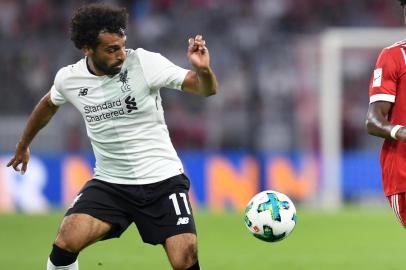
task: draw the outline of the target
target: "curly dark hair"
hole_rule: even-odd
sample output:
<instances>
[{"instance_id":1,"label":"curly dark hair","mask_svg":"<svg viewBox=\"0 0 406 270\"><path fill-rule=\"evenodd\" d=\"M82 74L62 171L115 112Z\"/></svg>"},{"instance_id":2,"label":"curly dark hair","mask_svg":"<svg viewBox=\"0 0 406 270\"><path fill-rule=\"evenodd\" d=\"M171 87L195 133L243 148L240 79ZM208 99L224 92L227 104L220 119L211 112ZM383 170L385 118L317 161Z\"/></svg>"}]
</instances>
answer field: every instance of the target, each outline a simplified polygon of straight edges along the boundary
<instances>
[{"instance_id":1,"label":"curly dark hair","mask_svg":"<svg viewBox=\"0 0 406 270\"><path fill-rule=\"evenodd\" d=\"M96 48L99 42L98 37L101 32L117 33L123 35L127 25L128 15L126 9L98 3L99 4L91 4L83 6L76 11L72 18L70 27L71 33L71 39L77 48L81 50L84 46L88 46L92 48Z\"/></svg>"}]
</instances>

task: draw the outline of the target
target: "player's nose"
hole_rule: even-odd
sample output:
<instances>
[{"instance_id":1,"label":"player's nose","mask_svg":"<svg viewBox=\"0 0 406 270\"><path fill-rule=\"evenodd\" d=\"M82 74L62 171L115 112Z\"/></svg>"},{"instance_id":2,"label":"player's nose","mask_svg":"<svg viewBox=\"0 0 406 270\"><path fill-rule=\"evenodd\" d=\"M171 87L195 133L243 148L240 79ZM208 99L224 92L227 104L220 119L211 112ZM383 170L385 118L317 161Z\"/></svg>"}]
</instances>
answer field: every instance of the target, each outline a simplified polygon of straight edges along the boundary
<instances>
[{"instance_id":1,"label":"player's nose","mask_svg":"<svg viewBox=\"0 0 406 270\"><path fill-rule=\"evenodd\" d=\"M123 49L117 51L116 57L118 61L124 61L126 57L126 55L125 48L121 48Z\"/></svg>"}]
</instances>

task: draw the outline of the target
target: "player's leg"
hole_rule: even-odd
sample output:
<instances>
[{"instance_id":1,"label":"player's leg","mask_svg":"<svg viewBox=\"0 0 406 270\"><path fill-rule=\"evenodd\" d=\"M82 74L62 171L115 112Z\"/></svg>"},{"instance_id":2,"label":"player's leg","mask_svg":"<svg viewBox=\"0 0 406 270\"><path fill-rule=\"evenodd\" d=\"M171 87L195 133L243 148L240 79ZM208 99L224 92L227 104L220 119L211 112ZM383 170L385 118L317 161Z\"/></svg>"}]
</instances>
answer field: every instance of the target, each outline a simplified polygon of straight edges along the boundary
<instances>
[{"instance_id":1,"label":"player's leg","mask_svg":"<svg viewBox=\"0 0 406 270\"><path fill-rule=\"evenodd\" d=\"M198 270L200 269L198 261L197 250L197 238L195 234L189 233L182 234L176 235L170 237L165 240L164 247L166 252L169 260L173 269L180 270L190 269L191 270Z\"/></svg>"},{"instance_id":2,"label":"player's leg","mask_svg":"<svg viewBox=\"0 0 406 270\"><path fill-rule=\"evenodd\" d=\"M398 193L400 194L395 194L387 197L389 201L390 205L399 221L406 229L406 193Z\"/></svg>"},{"instance_id":3,"label":"player's leg","mask_svg":"<svg viewBox=\"0 0 406 270\"><path fill-rule=\"evenodd\" d=\"M99 240L103 240L119 236L124 232L131 222L127 214L121 210L122 201L120 201L122 195L120 190L116 190L115 185L97 180L89 180L75 199L73 205L69 208L61 225L48 261L48 270L74 270L78 269L77 260L78 253L87 246Z\"/></svg>"},{"instance_id":4,"label":"player's leg","mask_svg":"<svg viewBox=\"0 0 406 270\"><path fill-rule=\"evenodd\" d=\"M112 225L108 223L98 219L86 214L73 214L64 218L54 244L61 248L70 252L80 252L84 248L89 245L103 238L111 229Z\"/></svg>"},{"instance_id":5,"label":"player's leg","mask_svg":"<svg viewBox=\"0 0 406 270\"><path fill-rule=\"evenodd\" d=\"M133 211L133 215L134 221L144 242L155 245L159 243L163 245L173 269L200 269L197 259L197 248L196 229L188 194L190 183L187 177L183 175L178 175L157 183L150 184L142 186L142 190L145 195L145 201L142 206L134 207L137 211Z\"/></svg>"},{"instance_id":6,"label":"player's leg","mask_svg":"<svg viewBox=\"0 0 406 270\"><path fill-rule=\"evenodd\" d=\"M55 270L59 269L68 270L74 270L78 269L77 257L80 251L87 246L103 238L111 230L112 225L86 214L72 214L65 217L62 223L53 246L53 248L49 257L47 266L47 270Z\"/></svg>"},{"instance_id":7,"label":"player's leg","mask_svg":"<svg viewBox=\"0 0 406 270\"><path fill-rule=\"evenodd\" d=\"M171 265L174 270L198 270L200 269L198 261L197 249L197 239L194 218L192 212L188 194L190 183L189 179L186 176L182 175L175 178L172 182L176 188L172 188L173 192L168 196L164 196L164 200L167 200L166 205L168 206L167 211L169 215L168 222L171 220L172 228L168 229L169 235L165 239L163 245ZM168 191L172 189L169 187Z\"/></svg>"}]
</instances>

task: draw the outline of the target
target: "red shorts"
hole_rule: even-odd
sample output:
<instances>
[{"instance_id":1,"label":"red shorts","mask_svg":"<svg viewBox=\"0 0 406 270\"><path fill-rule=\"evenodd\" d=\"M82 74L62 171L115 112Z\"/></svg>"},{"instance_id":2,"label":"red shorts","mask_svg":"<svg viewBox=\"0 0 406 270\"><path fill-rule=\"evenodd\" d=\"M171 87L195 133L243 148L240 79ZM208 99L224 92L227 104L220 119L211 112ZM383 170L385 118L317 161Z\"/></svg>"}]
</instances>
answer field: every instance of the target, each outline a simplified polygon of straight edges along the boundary
<instances>
[{"instance_id":1,"label":"red shorts","mask_svg":"<svg viewBox=\"0 0 406 270\"><path fill-rule=\"evenodd\" d=\"M401 224L405 227L406 227L406 193L398 193L400 194L395 194L387 197L389 201L390 205Z\"/></svg>"}]
</instances>

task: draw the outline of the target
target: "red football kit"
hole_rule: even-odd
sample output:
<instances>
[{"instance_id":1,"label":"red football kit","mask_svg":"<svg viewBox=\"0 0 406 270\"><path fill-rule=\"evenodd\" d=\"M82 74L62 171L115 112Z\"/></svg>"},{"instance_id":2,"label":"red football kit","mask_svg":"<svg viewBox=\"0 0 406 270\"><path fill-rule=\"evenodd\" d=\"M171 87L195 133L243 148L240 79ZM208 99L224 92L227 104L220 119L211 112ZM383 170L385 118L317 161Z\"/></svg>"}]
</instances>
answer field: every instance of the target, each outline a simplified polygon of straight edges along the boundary
<instances>
[{"instance_id":1,"label":"red football kit","mask_svg":"<svg viewBox=\"0 0 406 270\"><path fill-rule=\"evenodd\" d=\"M370 103L378 101L385 101L393 103L392 109L390 111L388 117L389 122L395 125L401 125L406 126L406 76L404 76L406 72L406 39L382 50L377 60L376 66L370 84L369 93ZM393 209L403 225L406 225L406 198L405 194L406 190L406 143L390 139L385 139L381 152L380 161L382 172L382 180L384 192L387 197Z\"/></svg>"}]
</instances>

